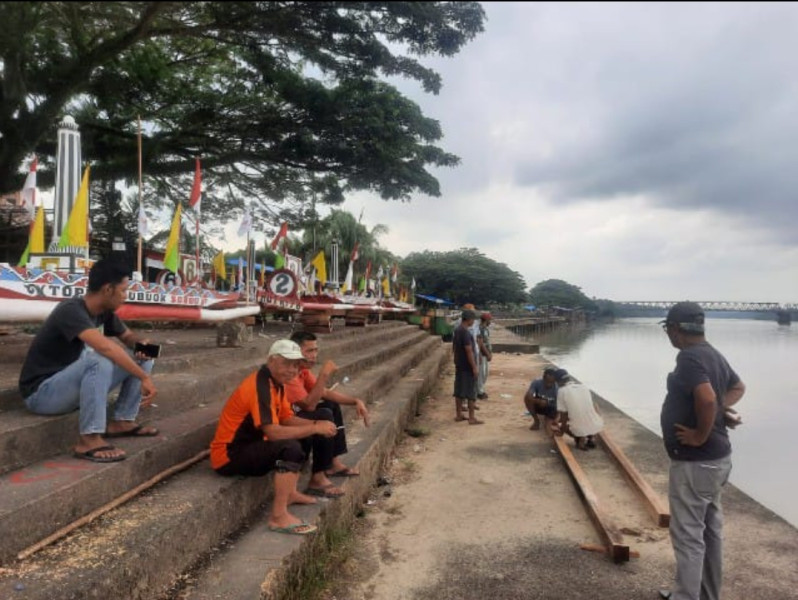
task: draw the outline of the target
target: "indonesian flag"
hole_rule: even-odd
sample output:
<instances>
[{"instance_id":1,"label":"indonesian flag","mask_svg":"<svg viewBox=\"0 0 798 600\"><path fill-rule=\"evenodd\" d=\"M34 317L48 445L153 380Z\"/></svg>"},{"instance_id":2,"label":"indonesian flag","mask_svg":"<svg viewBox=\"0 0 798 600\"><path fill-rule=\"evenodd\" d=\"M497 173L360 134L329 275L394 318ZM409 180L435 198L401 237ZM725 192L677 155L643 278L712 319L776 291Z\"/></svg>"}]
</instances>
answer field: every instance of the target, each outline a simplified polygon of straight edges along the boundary
<instances>
[{"instance_id":1,"label":"indonesian flag","mask_svg":"<svg viewBox=\"0 0 798 600\"><path fill-rule=\"evenodd\" d=\"M28 210L31 220L33 220L35 216L36 190L37 180L37 170L38 160L35 155L30 167L29 171L21 192L21 196L22 206Z\"/></svg>"},{"instance_id":2,"label":"indonesian flag","mask_svg":"<svg viewBox=\"0 0 798 600\"><path fill-rule=\"evenodd\" d=\"M355 242L350 258L350 262L354 263L355 262L356 262L359 256L359 243Z\"/></svg>"},{"instance_id":3,"label":"indonesian flag","mask_svg":"<svg viewBox=\"0 0 798 600\"><path fill-rule=\"evenodd\" d=\"M272 251L276 250L276 249L281 239L285 238L287 236L288 228L287 222L282 222L280 229L276 236L272 241L270 246Z\"/></svg>"},{"instance_id":4,"label":"indonesian flag","mask_svg":"<svg viewBox=\"0 0 798 600\"><path fill-rule=\"evenodd\" d=\"M248 207L245 207L245 211L241 222L238 229L237 236L245 236L249 234L251 229L252 224L252 220L250 212Z\"/></svg>"},{"instance_id":5,"label":"indonesian flag","mask_svg":"<svg viewBox=\"0 0 798 600\"><path fill-rule=\"evenodd\" d=\"M201 189L202 179L201 174L200 159L196 157L196 163L194 179L191 193L189 201L189 206L196 212L198 219L201 211Z\"/></svg>"}]
</instances>

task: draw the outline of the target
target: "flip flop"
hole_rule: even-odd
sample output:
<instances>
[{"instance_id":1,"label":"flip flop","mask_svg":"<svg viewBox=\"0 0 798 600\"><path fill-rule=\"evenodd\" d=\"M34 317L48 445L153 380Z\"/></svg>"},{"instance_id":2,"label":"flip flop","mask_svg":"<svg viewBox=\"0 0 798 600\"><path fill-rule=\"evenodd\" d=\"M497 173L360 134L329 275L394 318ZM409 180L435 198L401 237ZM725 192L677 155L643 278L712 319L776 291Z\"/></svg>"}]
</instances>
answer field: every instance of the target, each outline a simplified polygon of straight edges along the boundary
<instances>
[{"instance_id":1,"label":"flip flop","mask_svg":"<svg viewBox=\"0 0 798 600\"><path fill-rule=\"evenodd\" d=\"M315 532L318 528L314 525L304 522L297 523L283 527L269 526L269 530L274 532L297 535L308 535Z\"/></svg>"},{"instance_id":2,"label":"flip flop","mask_svg":"<svg viewBox=\"0 0 798 600\"><path fill-rule=\"evenodd\" d=\"M76 458L88 460L93 462L104 463L118 462L126 459L127 457L125 454L113 457L104 457L96 456L96 453L115 449L115 447L111 445L105 445L83 452L74 451L72 455Z\"/></svg>"},{"instance_id":3,"label":"flip flop","mask_svg":"<svg viewBox=\"0 0 798 600\"><path fill-rule=\"evenodd\" d=\"M334 492L329 488L335 487L331 484L322 488L316 488L308 487L304 492L309 495L327 498L337 498L345 495L345 492L342 490L338 492Z\"/></svg>"},{"instance_id":4,"label":"flip flop","mask_svg":"<svg viewBox=\"0 0 798 600\"><path fill-rule=\"evenodd\" d=\"M159 435L159 430L154 428L147 431L143 431L144 425L142 424L137 424L136 426L128 430L103 434L105 438L135 437L150 437Z\"/></svg>"},{"instance_id":5,"label":"flip flop","mask_svg":"<svg viewBox=\"0 0 798 600\"><path fill-rule=\"evenodd\" d=\"M343 477L356 477L360 476L360 472L356 472L350 467L345 467L337 471L331 473L327 473L327 477L332 477L336 476Z\"/></svg>"}]
</instances>

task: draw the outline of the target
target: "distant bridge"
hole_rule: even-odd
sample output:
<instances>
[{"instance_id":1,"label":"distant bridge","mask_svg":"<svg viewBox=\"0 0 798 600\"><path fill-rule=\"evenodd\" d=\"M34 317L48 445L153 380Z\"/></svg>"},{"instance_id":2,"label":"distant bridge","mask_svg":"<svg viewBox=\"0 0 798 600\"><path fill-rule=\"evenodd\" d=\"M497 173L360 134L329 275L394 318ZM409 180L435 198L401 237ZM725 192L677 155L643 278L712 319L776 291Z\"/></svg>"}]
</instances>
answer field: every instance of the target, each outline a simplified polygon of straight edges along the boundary
<instances>
[{"instance_id":1,"label":"distant bridge","mask_svg":"<svg viewBox=\"0 0 798 600\"><path fill-rule=\"evenodd\" d=\"M794 311L798 310L798 303L755 302L733 301L698 301L697 303L706 311L731 311L764 312ZM632 308L649 308L668 309L678 302L674 301L615 301L615 304Z\"/></svg>"}]
</instances>

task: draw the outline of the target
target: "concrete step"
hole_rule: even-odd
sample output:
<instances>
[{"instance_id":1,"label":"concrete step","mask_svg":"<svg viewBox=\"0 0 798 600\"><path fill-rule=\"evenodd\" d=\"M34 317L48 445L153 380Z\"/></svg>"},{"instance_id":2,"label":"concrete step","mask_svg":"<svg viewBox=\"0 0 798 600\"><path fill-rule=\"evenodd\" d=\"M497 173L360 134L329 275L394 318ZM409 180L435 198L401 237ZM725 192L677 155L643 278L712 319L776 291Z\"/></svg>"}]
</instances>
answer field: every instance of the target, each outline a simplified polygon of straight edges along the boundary
<instances>
[{"instance_id":1,"label":"concrete step","mask_svg":"<svg viewBox=\"0 0 798 600\"><path fill-rule=\"evenodd\" d=\"M0 597L10 597L22 591L29 600L105 598L142 600L159 598L178 582L189 568L204 560L226 539L246 526L252 526L255 537L243 536L260 552L253 559L237 564L234 577L228 571L222 578L233 586L239 579L251 587L255 582L276 584L270 570L285 557L296 556L296 545L312 541L272 533L258 535L268 509L264 505L271 493L271 477L237 479L218 477L204 461L104 516L58 543L41 551L22 563L11 564L0 572ZM314 506L298 507L297 514L311 520L319 514L321 527L336 526L354 516L354 507L362 501L381 464L408 418L415 414L417 399L434 384L443 361L449 360L449 348L438 339L429 336L387 360L377 369L393 374L391 389L368 390L358 376L359 394L381 399L373 405L372 426L359 432L359 441L351 442L347 462L358 465L364 475L344 481L347 496L332 502L322 502ZM111 466L99 465L107 482L120 476L115 472L129 460ZM290 581L297 562L293 557L281 570L280 581ZM217 596L227 598L259 598L255 595ZM371 385L379 385L383 378L374 376Z\"/></svg>"},{"instance_id":2,"label":"concrete step","mask_svg":"<svg viewBox=\"0 0 798 600\"><path fill-rule=\"evenodd\" d=\"M223 352L195 353L191 358L180 356L164 361L168 365L165 372L160 372L160 361L153 377L159 392L154 408L145 409L141 416L142 420L151 420L206 403L213 398L226 397L243 377L251 371L254 365L262 363L273 338L252 344L228 354ZM74 443L78 427L78 412L48 417L32 414L25 409L20 400L19 404L5 409L0 416L0 474L5 473L68 451ZM346 355L355 351L359 353L362 364L366 366L377 357L389 355L391 347L397 350L417 337L425 334L413 326L391 326L375 327L361 338L343 333L326 341L325 356ZM343 366L332 381L351 375L353 367ZM187 361L181 369L173 368L174 361Z\"/></svg>"},{"instance_id":3,"label":"concrete step","mask_svg":"<svg viewBox=\"0 0 798 600\"><path fill-rule=\"evenodd\" d=\"M110 501L157 474L207 448L213 435L220 411L229 394L243 378L259 365L258 361L237 366L234 377L232 372L222 367L220 373L209 373L203 380L206 392L213 387L213 393L205 393L205 402L188 405L182 410L147 420L160 429L160 435L153 438L126 438L119 443L128 452L128 458L120 463L98 464L73 458L69 452L40 460L24 468L17 469L0 476L0 562L6 562L22 549L45 537L54 531ZM344 392L362 397L366 402L379 395L381 387L413 366L412 359L425 353L438 342L420 330L409 327L404 330L395 330L393 342L387 342L374 349L368 347L338 354L341 370L350 373L352 379L340 389ZM368 370L373 365L390 361L393 357L400 357L396 364L397 372L376 379ZM33 446L34 434L29 430L16 437L25 440L25 446ZM65 438L74 444L74 428ZM52 423L60 424L63 419L47 419ZM23 516L26 526L19 527Z\"/></svg>"}]
</instances>

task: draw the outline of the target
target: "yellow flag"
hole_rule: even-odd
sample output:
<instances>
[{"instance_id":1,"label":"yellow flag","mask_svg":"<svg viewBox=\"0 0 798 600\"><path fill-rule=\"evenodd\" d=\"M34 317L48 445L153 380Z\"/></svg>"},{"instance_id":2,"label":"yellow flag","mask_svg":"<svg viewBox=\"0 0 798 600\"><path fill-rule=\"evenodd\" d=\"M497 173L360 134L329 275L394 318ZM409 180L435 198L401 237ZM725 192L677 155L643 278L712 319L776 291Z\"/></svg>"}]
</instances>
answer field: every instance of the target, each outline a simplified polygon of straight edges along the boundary
<instances>
[{"instance_id":1,"label":"yellow flag","mask_svg":"<svg viewBox=\"0 0 798 600\"><path fill-rule=\"evenodd\" d=\"M213 267L216 274L217 279L222 280L226 279L226 266L223 252L219 252L213 259Z\"/></svg>"},{"instance_id":2,"label":"yellow flag","mask_svg":"<svg viewBox=\"0 0 798 600\"><path fill-rule=\"evenodd\" d=\"M89 204L88 200L89 180L90 167L87 166L84 172L79 190L74 204L58 243L58 248L73 247L84 247L88 246L88 212Z\"/></svg>"},{"instance_id":3,"label":"yellow flag","mask_svg":"<svg viewBox=\"0 0 798 600\"><path fill-rule=\"evenodd\" d=\"M316 257L312 260L311 264L315 267L316 271L316 277L321 283L323 287L327 280L325 257L324 251L320 250Z\"/></svg>"},{"instance_id":4,"label":"yellow flag","mask_svg":"<svg viewBox=\"0 0 798 600\"><path fill-rule=\"evenodd\" d=\"M181 206L178 202L175 212L168 241L166 248L164 260L164 267L172 272L176 274L179 266L179 243L181 223Z\"/></svg>"},{"instance_id":5,"label":"yellow flag","mask_svg":"<svg viewBox=\"0 0 798 600\"><path fill-rule=\"evenodd\" d=\"M43 206L39 206L36 212L36 216L30 232L29 241L21 258L18 266L23 267L27 265L30 252L39 253L44 253L44 239L45 219Z\"/></svg>"},{"instance_id":6,"label":"yellow flag","mask_svg":"<svg viewBox=\"0 0 798 600\"><path fill-rule=\"evenodd\" d=\"M383 280L382 283L384 295L384 297L386 297L390 296L390 282L388 276L386 275Z\"/></svg>"}]
</instances>

